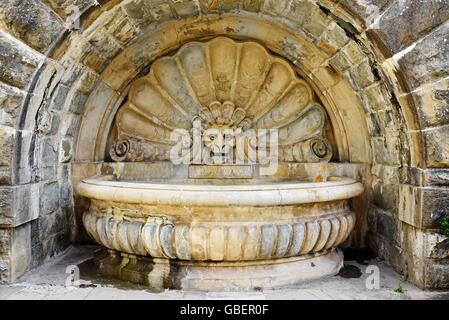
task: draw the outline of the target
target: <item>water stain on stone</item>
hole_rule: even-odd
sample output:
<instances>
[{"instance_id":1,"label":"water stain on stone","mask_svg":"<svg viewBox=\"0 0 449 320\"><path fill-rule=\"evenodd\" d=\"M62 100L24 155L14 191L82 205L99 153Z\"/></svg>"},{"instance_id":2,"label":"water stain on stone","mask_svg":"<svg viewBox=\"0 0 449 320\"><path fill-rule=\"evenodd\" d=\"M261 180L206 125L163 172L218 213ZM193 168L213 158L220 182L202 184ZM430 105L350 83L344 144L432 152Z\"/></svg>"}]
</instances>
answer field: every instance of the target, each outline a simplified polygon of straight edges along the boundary
<instances>
[{"instance_id":1,"label":"water stain on stone","mask_svg":"<svg viewBox=\"0 0 449 320\"><path fill-rule=\"evenodd\" d=\"M374 259L378 256L377 255L371 251L367 249L345 249L344 252L344 261L355 261L360 264L363 265L369 265L369 261Z\"/></svg>"},{"instance_id":2,"label":"water stain on stone","mask_svg":"<svg viewBox=\"0 0 449 320\"><path fill-rule=\"evenodd\" d=\"M360 278L362 275L362 273L359 267L352 265L344 265L344 266L340 271L338 275L342 277L343 278L349 279L350 278Z\"/></svg>"},{"instance_id":3,"label":"water stain on stone","mask_svg":"<svg viewBox=\"0 0 449 320\"><path fill-rule=\"evenodd\" d=\"M93 283L86 285L84 284L80 286L91 287L106 286L115 288L123 290L143 290L152 293L161 293L166 290L153 288L146 286L122 280L106 275L102 274L99 270L96 259L92 258L83 262L78 265L80 272L80 276L81 280L89 281Z\"/></svg>"}]
</instances>

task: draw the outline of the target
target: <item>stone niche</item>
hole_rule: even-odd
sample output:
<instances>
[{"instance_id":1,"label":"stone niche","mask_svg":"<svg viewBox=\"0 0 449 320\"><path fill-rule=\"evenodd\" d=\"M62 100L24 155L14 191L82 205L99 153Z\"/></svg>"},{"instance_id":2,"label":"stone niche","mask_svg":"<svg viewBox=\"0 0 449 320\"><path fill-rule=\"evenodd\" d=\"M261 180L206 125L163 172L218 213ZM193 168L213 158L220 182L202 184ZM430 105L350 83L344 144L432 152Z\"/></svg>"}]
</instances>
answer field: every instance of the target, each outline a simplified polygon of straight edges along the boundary
<instances>
[{"instance_id":1,"label":"stone niche","mask_svg":"<svg viewBox=\"0 0 449 320\"><path fill-rule=\"evenodd\" d=\"M342 266L342 253L337 247L348 239L356 223L356 215L350 202L364 192L363 185L350 177L339 175L329 161L335 158L332 150L338 150L327 113L308 83L299 77L292 66L285 60L272 54L260 44L252 41L236 41L222 36L205 42L191 41L171 55L163 56L152 63L149 73L133 82L126 99L115 115L105 148L111 163L105 165L102 175L84 179L76 185L76 193L91 200L83 216L84 225L91 238L110 250L97 258L98 268L106 274L154 287L202 290L241 290L276 287L313 280L336 274Z\"/></svg>"},{"instance_id":2,"label":"stone niche","mask_svg":"<svg viewBox=\"0 0 449 320\"><path fill-rule=\"evenodd\" d=\"M118 111L110 138L110 157L115 162L169 161L175 143L180 142L178 152L183 155L183 148L193 148L189 158L183 161L198 164L236 163L236 140L239 133L249 140L255 137L256 130L267 130L267 137L270 129L278 129L279 161L302 163L328 162L332 157L332 136L325 109L317 100L310 86L298 77L288 62L272 55L262 46L254 42L236 42L228 38L220 37L207 42L192 42L185 45L175 54L158 59L152 64L149 74L135 81L130 89L126 103ZM191 140L199 137L198 141L191 141L182 135L183 131L189 134Z\"/></svg>"}]
</instances>

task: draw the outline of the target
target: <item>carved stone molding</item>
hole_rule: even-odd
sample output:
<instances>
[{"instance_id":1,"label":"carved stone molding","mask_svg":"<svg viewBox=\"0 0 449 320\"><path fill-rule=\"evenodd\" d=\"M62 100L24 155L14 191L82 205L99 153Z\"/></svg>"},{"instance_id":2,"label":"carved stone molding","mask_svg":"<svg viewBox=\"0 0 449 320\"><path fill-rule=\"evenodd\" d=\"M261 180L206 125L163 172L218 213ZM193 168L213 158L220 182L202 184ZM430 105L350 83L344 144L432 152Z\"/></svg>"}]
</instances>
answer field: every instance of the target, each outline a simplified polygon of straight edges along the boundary
<instances>
[{"instance_id":1,"label":"carved stone molding","mask_svg":"<svg viewBox=\"0 0 449 320\"><path fill-rule=\"evenodd\" d=\"M96 212L87 212L84 216L84 225L91 236L99 243L108 248L137 255L161 258L201 261L240 261L284 258L318 252L337 246L347 239L354 226L355 216L350 210L336 213L315 219L299 219L289 222L241 222L237 223L227 222L204 222L189 225L175 222L171 219L163 217L150 217L145 221L127 216L122 218L110 215L100 215Z\"/></svg>"}]
</instances>

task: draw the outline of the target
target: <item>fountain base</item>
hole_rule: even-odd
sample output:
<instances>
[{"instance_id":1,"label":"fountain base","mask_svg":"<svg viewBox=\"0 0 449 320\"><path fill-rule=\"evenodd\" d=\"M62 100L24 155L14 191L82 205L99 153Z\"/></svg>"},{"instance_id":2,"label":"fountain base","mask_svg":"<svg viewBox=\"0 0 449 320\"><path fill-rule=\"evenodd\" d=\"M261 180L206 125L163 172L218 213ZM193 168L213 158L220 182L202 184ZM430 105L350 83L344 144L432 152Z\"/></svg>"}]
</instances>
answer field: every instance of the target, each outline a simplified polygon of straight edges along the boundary
<instances>
[{"instance_id":1,"label":"fountain base","mask_svg":"<svg viewBox=\"0 0 449 320\"><path fill-rule=\"evenodd\" d=\"M98 270L102 275L117 278L134 283L148 286L154 289L171 289L205 291L246 291L275 288L285 286L302 284L307 282L322 279L337 274L343 265L343 254L337 249L332 249L323 252L288 258L253 261L223 262L201 262L151 258L128 254L112 250L104 250L94 259Z\"/></svg>"}]
</instances>

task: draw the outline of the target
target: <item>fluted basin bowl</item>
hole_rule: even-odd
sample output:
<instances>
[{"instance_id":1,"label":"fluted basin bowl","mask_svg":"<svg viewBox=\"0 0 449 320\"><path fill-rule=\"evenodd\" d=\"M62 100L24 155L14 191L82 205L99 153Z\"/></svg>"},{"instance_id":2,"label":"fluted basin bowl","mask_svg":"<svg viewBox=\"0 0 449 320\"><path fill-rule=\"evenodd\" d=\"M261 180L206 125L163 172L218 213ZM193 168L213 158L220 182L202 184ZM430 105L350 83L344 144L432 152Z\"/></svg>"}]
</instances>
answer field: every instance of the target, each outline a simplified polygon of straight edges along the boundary
<instances>
[{"instance_id":1,"label":"fluted basin bowl","mask_svg":"<svg viewBox=\"0 0 449 320\"><path fill-rule=\"evenodd\" d=\"M84 215L84 224L90 236L100 244L110 249L116 264L123 268L123 256L127 257L137 269L142 270L140 264L156 266L166 265L169 269L176 265L177 272L162 272L162 277L170 277L163 281L164 285L203 290L216 289L245 289L257 287L274 287L318 278L338 272L342 263L342 256L334 248L346 240L354 227L355 217L349 206L349 200L363 193L363 186L352 179L343 177L330 177L324 182L284 179L151 179L114 181L113 175L87 178L77 185L77 193L91 200L90 209ZM124 276L120 270L110 271L134 282L150 282L151 277Z\"/></svg>"}]
</instances>

